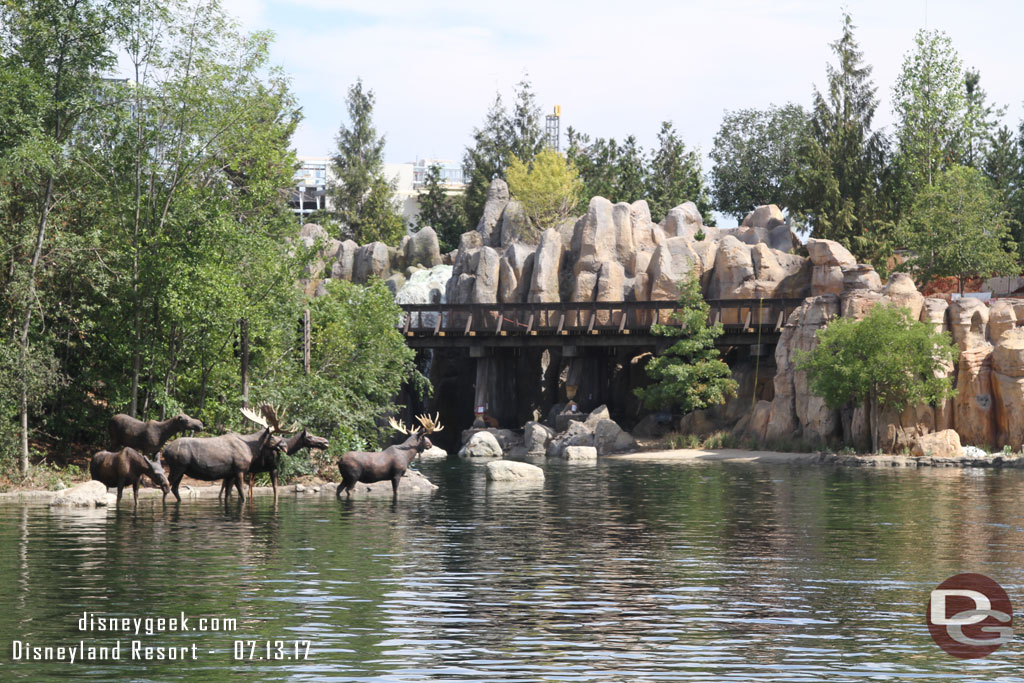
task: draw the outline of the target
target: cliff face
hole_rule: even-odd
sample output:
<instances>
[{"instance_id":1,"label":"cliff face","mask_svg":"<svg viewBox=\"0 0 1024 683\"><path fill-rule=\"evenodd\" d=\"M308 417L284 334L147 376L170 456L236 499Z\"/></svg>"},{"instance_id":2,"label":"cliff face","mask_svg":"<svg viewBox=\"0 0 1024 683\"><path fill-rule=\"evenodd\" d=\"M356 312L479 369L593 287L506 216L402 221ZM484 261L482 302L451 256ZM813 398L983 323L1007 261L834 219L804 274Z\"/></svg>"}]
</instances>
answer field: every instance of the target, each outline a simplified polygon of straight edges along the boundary
<instances>
[{"instance_id":1,"label":"cliff face","mask_svg":"<svg viewBox=\"0 0 1024 683\"><path fill-rule=\"evenodd\" d=\"M951 333L961 351L957 367L948 369L956 378L959 396L938 406L914 406L900 415L882 415L881 444L899 450L916 435L955 427L965 443L994 448L1009 444L1017 450L1024 441L1024 331L1017 331L1017 320L1024 320L1024 300L1002 299L989 305L971 298L952 302L922 296L908 276L896 273L884 286L877 273L835 241L811 239L802 246L775 205L758 207L734 230L704 226L696 206L689 202L671 210L661 223L653 223L646 201L614 204L601 197L592 197L585 216L541 231L532 227L502 180L494 180L478 228L462 235L458 250L441 255L435 231L427 227L404 239L399 247L331 240L318 225L303 226L302 239L311 246L318 238L325 246L305 285L310 294L322 293L321 280L330 277L364 283L371 277L383 278L402 303L489 303L677 300L679 281L696 272L708 299L806 298L785 324L775 351L774 381L764 385L765 373L773 373L770 357L757 363L733 358L734 374L744 389L731 404L684 421L684 427L732 428L762 439L801 437L813 441L841 441L863 447L870 443L867 414L860 406L834 412L809 391L806 374L795 370L795 351L815 348L815 331L836 315L860 320L878 303L894 303L909 309L912 316ZM558 400L559 385L582 383L579 390L638 420L636 404L627 396L642 376L634 359L621 357L587 371L578 367L595 359L560 359L556 353L522 354L510 368L518 375L543 375L542 386L532 388L545 398L519 397L505 418L522 423L545 411ZM493 377L477 384L502 384L499 370L492 368ZM586 386L595 377L606 387Z\"/></svg>"}]
</instances>

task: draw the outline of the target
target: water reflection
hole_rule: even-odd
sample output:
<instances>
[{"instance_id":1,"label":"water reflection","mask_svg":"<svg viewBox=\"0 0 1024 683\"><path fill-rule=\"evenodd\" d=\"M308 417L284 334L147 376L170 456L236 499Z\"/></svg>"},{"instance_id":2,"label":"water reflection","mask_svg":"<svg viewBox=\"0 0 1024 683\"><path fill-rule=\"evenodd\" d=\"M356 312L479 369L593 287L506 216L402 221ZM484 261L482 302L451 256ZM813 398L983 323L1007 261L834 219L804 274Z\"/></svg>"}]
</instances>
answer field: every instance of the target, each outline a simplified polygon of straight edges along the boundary
<instances>
[{"instance_id":1,"label":"water reflection","mask_svg":"<svg viewBox=\"0 0 1024 683\"><path fill-rule=\"evenodd\" d=\"M1024 597L1024 524L1017 500L1024 473L956 470L886 471L733 464L675 465L603 461L589 468L547 463L544 484L528 488L487 485L479 464L452 461L423 464L423 469L441 488L435 495L381 500L343 500L313 496L228 504L201 500L166 507L152 502L118 510L70 511L0 506L0 577L0 636L0 680L32 680L57 673L88 679L221 680L232 672L268 680L633 680L930 680L949 679L1020 680L1021 650L1012 644L987 660L965 663L948 659L932 645L922 621L927 591L960 570L993 575L1018 601ZM78 633L76 618L84 611L138 617L185 614L237 618L238 631L144 635L145 644L168 646L199 642L201 661L184 663L89 663L86 667L9 661L11 638L58 644L86 637L102 645L116 636ZM235 640L312 640L310 661L234 662Z\"/></svg>"}]
</instances>

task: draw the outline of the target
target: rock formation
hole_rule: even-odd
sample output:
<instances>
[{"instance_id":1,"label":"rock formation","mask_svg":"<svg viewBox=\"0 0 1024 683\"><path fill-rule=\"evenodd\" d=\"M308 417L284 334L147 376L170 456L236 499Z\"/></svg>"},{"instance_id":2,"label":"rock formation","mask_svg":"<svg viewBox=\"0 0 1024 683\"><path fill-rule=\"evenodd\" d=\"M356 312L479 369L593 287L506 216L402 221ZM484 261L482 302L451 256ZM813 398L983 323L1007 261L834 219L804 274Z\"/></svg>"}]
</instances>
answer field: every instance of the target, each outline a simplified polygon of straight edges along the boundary
<instances>
[{"instance_id":1,"label":"rock formation","mask_svg":"<svg viewBox=\"0 0 1024 683\"><path fill-rule=\"evenodd\" d=\"M947 370L956 377L958 396L937 406L913 406L901 415L881 415L881 442L891 448L908 447L919 435L955 428L965 443L989 447L1024 444L1024 339L1016 327L1024 317L1024 299L1003 299L987 304L970 298L953 301L921 295L908 275L896 273L885 284L870 265L858 264L848 249L830 240L810 239L802 246L775 205L757 207L735 230L705 226L695 205L688 202L672 209L660 223L653 223L647 202L613 203L601 197L592 198L583 217L541 230L531 224L503 181L493 181L477 228L462 235L457 251L442 256L435 231L427 227L404 239L399 247L333 240L318 225L306 224L299 235L305 245L321 245L321 257L304 282L308 291L322 293L322 278L346 279L361 284L374 277L386 280L400 303L497 303L677 300L680 280L696 274L708 299L800 298L805 300L785 323L773 357L730 361L743 388L735 403L687 419L684 426L722 426L761 439L802 438L811 441L841 441L862 446L870 442L866 412L861 405L835 412L809 391L806 375L795 368L795 351L815 348L817 331L833 316L861 319L877 304L894 304L907 308L912 316L951 333L961 351L957 366ZM523 354L510 371L543 376L531 389L545 392L545 403L526 407L517 426L546 413L557 400L560 386L619 381L616 392L627 397L642 375L642 363L631 357L614 359L614 378L606 378L596 361L564 360L556 350ZM600 454L626 444L610 426L565 419L544 426L536 423L527 430L526 450L561 454L569 446L594 446ZM610 313L598 312L598 323L607 324ZM570 371L583 379L567 382ZM559 435L544 430L563 427ZM609 388L600 400L609 400Z\"/></svg>"}]
</instances>

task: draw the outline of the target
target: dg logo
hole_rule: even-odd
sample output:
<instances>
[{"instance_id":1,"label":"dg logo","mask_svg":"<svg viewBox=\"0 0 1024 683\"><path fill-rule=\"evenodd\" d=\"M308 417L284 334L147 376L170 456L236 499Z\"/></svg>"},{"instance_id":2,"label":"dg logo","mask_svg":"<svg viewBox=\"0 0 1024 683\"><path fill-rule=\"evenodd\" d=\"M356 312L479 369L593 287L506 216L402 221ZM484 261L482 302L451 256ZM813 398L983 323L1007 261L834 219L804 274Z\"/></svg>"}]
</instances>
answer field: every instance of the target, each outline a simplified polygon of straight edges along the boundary
<instances>
[{"instance_id":1,"label":"dg logo","mask_svg":"<svg viewBox=\"0 0 1024 683\"><path fill-rule=\"evenodd\" d=\"M963 573L947 579L931 592L927 610L927 622L932 639L949 655L963 659L972 659L988 656L1012 639L1012 607L1008 594L998 583L986 576L974 573Z\"/></svg>"}]
</instances>

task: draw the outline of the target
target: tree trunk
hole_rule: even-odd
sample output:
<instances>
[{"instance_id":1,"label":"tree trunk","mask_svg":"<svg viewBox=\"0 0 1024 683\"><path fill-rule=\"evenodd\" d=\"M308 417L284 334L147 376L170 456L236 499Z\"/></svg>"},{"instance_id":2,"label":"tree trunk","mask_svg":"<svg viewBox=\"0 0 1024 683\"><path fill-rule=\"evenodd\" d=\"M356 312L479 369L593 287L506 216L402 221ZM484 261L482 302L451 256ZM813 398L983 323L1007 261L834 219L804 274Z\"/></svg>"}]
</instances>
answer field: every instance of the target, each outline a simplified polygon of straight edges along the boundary
<instances>
[{"instance_id":1,"label":"tree trunk","mask_svg":"<svg viewBox=\"0 0 1024 683\"><path fill-rule=\"evenodd\" d=\"M249 324L247 319L244 318L239 321L240 332L241 373L242 406L248 408L249 392Z\"/></svg>"},{"instance_id":2,"label":"tree trunk","mask_svg":"<svg viewBox=\"0 0 1024 683\"><path fill-rule=\"evenodd\" d=\"M35 275L41 255L53 193L54 176L50 175L48 179L39 222L36 245L31 264L28 281L29 290L25 310L25 318L22 330L20 350L21 392L20 411L22 435L21 469L23 476L27 476L29 465L28 412L28 382L27 371L29 340L33 308L36 296Z\"/></svg>"},{"instance_id":3,"label":"tree trunk","mask_svg":"<svg viewBox=\"0 0 1024 683\"><path fill-rule=\"evenodd\" d=\"M304 339L303 349L304 369L306 375L310 374L311 356L311 329L310 312L308 308L304 311L303 333Z\"/></svg>"},{"instance_id":4,"label":"tree trunk","mask_svg":"<svg viewBox=\"0 0 1024 683\"><path fill-rule=\"evenodd\" d=\"M869 427L871 431L872 447L872 454L877 454L879 450L878 421L879 417L878 412L878 402L876 392L872 390L870 398Z\"/></svg>"}]
</instances>

